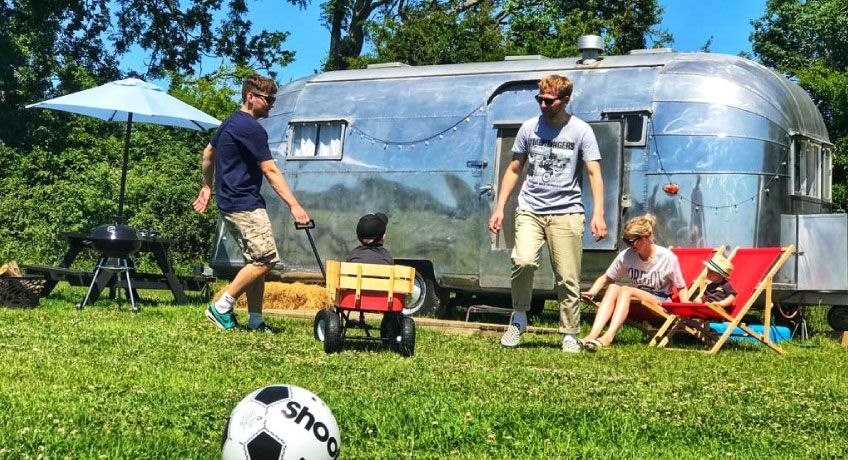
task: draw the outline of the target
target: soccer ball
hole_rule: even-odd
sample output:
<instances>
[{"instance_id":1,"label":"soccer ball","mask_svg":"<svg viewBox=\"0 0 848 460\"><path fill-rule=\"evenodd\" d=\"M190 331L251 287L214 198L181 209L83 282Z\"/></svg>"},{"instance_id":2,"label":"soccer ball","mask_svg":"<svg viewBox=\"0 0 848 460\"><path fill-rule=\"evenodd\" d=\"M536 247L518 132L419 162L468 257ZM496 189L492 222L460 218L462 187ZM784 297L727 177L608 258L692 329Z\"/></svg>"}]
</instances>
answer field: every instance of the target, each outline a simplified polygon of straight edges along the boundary
<instances>
[{"instance_id":1,"label":"soccer ball","mask_svg":"<svg viewBox=\"0 0 848 460\"><path fill-rule=\"evenodd\" d=\"M337 423L330 409L320 398L308 390L294 385L277 384L260 388L250 393L235 406L225 426L222 445L222 460L294 460L337 459L340 451L340 435Z\"/></svg>"}]
</instances>

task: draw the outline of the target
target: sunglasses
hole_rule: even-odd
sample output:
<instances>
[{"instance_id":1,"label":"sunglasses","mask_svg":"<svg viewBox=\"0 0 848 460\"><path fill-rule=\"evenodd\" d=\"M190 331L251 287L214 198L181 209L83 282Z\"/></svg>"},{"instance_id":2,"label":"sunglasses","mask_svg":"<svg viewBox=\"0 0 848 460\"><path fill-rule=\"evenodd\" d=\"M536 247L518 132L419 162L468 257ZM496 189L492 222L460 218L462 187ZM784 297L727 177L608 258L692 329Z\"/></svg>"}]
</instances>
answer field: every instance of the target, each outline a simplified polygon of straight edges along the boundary
<instances>
[{"instance_id":1,"label":"sunglasses","mask_svg":"<svg viewBox=\"0 0 848 460\"><path fill-rule=\"evenodd\" d=\"M273 105L277 97L273 96L269 96L254 92L251 92L251 94L262 99L266 102L267 105Z\"/></svg>"},{"instance_id":2,"label":"sunglasses","mask_svg":"<svg viewBox=\"0 0 848 460\"><path fill-rule=\"evenodd\" d=\"M636 242L641 238L639 237L633 239L623 238L622 239L622 240L627 246L632 247L634 246Z\"/></svg>"},{"instance_id":3,"label":"sunglasses","mask_svg":"<svg viewBox=\"0 0 848 460\"><path fill-rule=\"evenodd\" d=\"M562 99L558 97L556 98L545 98L540 95L535 95L534 97L537 102L537 103L550 106L554 104L556 101Z\"/></svg>"}]
</instances>

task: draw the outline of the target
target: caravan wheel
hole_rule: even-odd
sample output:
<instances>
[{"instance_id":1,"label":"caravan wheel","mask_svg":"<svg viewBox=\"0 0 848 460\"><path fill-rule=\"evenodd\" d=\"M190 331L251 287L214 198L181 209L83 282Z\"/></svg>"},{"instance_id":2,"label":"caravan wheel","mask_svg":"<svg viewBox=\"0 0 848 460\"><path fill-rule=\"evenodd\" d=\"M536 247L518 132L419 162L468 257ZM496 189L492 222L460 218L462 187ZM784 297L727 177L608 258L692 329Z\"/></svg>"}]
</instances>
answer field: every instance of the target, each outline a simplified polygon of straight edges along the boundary
<instances>
[{"instance_id":1,"label":"caravan wheel","mask_svg":"<svg viewBox=\"0 0 848 460\"><path fill-rule=\"evenodd\" d=\"M829 310L827 316L828 324L836 331L848 331L848 306L832 306Z\"/></svg>"},{"instance_id":2,"label":"caravan wheel","mask_svg":"<svg viewBox=\"0 0 848 460\"><path fill-rule=\"evenodd\" d=\"M445 291L438 287L435 282L431 277L422 275L416 268L414 292L403 311L404 315L413 316L442 318L446 310L446 300Z\"/></svg>"}]
</instances>

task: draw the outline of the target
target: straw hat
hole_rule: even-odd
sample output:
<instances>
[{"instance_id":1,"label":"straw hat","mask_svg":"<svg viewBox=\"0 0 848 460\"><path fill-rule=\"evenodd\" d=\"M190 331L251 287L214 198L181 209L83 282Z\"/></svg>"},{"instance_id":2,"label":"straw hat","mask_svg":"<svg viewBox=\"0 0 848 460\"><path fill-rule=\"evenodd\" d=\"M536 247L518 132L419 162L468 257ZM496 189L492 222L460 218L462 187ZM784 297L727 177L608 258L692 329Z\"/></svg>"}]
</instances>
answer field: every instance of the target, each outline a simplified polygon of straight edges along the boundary
<instances>
[{"instance_id":1,"label":"straw hat","mask_svg":"<svg viewBox=\"0 0 848 460\"><path fill-rule=\"evenodd\" d=\"M704 262L704 264L708 269L717 273L724 277L728 277L730 273L733 269L732 263L723 256L719 254L715 254L709 261Z\"/></svg>"}]
</instances>

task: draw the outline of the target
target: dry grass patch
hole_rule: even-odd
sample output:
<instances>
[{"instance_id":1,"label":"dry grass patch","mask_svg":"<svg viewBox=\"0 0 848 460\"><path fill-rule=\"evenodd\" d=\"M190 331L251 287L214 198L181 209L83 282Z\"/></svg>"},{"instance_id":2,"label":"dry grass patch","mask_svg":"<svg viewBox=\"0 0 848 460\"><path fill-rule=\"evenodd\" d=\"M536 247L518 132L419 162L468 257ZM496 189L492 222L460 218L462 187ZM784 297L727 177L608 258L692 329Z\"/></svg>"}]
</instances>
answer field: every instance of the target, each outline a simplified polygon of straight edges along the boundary
<instances>
[{"instance_id":1,"label":"dry grass patch","mask_svg":"<svg viewBox=\"0 0 848 460\"><path fill-rule=\"evenodd\" d=\"M317 310L333 304L333 299L323 285L306 284L298 282L291 283L275 282L266 282L264 295L263 306L265 310L273 309L286 310ZM247 308L246 296L242 295L236 304L237 308ZM217 299L223 293L224 287L214 294L213 299Z\"/></svg>"}]
</instances>

